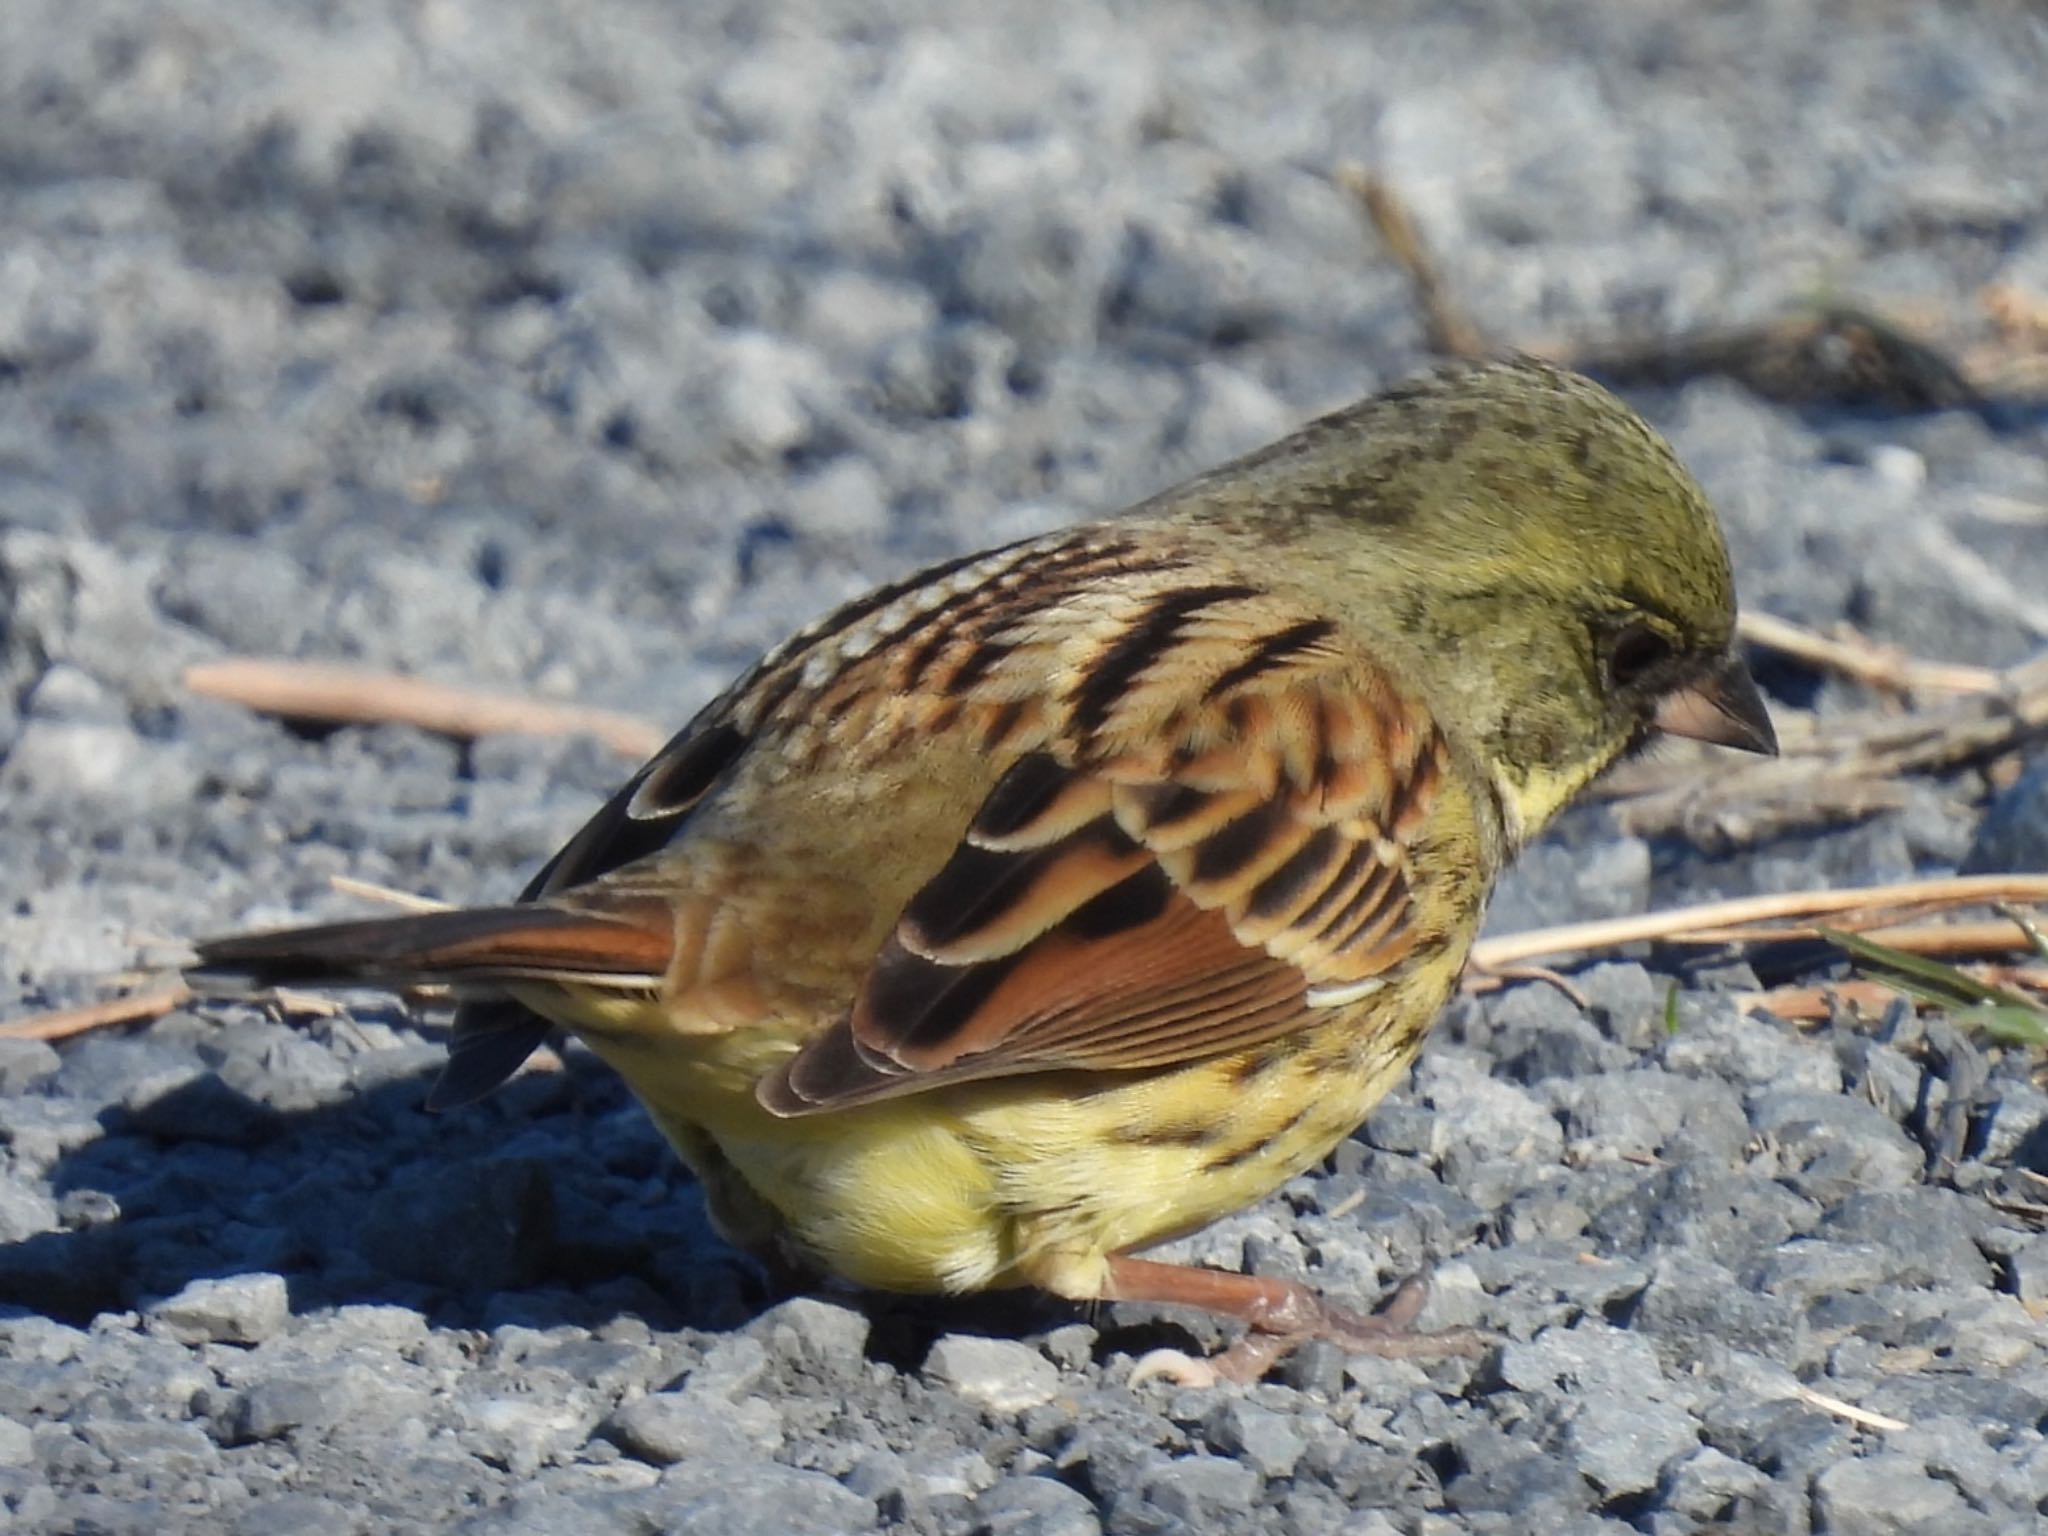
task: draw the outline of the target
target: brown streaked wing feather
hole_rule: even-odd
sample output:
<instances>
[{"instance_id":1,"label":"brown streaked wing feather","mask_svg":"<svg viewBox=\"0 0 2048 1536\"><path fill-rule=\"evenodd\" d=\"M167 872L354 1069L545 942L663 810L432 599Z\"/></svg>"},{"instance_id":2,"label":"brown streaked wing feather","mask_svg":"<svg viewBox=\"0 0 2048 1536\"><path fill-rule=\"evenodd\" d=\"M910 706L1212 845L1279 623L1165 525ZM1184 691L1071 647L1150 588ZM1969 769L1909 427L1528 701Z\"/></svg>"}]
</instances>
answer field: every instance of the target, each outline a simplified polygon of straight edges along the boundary
<instances>
[{"instance_id":1,"label":"brown streaked wing feather","mask_svg":"<svg viewBox=\"0 0 2048 1536\"><path fill-rule=\"evenodd\" d=\"M1071 931L1046 935L1024 955L962 967L942 967L891 944L878 962L856 1010L901 1008L915 1028L893 1049L872 1046L857 1022L830 1028L760 1088L763 1104L787 1116L921 1090L938 1083L1074 1067L1114 1071L1147 1069L1268 1039L1302 1014L1304 985L1298 972L1243 949L1218 913L1203 913L1184 898L1172 896L1156 916L1112 936L1081 938Z\"/></svg>"},{"instance_id":2,"label":"brown streaked wing feather","mask_svg":"<svg viewBox=\"0 0 2048 1536\"><path fill-rule=\"evenodd\" d=\"M918 700L929 708L903 712L898 727L944 728L970 699L979 704L970 723L991 748L1034 720L1040 701L1012 675L992 689L989 674L1005 665L1016 646L1007 628L1105 580L1137 573L1157 578L1179 563L1171 551L1146 551L1117 529L1083 527L934 565L867 593L792 636L704 709L613 796L531 881L520 899L528 902L602 880L666 850L682 837L693 813L751 750L784 750L792 733L832 719L863 699ZM857 737L866 727L856 718L847 727Z\"/></svg>"},{"instance_id":3,"label":"brown streaked wing feather","mask_svg":"<svg viewBox=\"0 0 2048 1536\"><path fill-rule=\"evenodd\" d=\"M763 658L723 694L709 703L629 780L537 873L518 899L526 902L593 882L666 849L681 834L694 810L752 746L756 733L782 709L809 712L821 688L805 685L806 663L821 650L875 622L894 605L907 603L909 615L887 639L899 646L920 629L933 629L943 638L948 632L945 604L918 600L925 594L943 590L948 577L986 556L966 555L878 587L806 628ZM829 683L841 681L840 669L830 669Z\"/></svg>"},{"instance_id":4,"label":"brown streaked wing feather","mask_svg":"<svg viewBox=\"0 0 2048 1536\"><path fill-rule=\"evenodd\" d=\"M998 783L952 858L910 903L848 1014L760 1087L761 1102L779 1114L797 1114L921 1089L936 1083L1038 1070L1150 1068L1257 1044L1296 1028L1312 1005L1354 997L1413 948L1407 855L1439 786L1444 748L1433 728L1360 663L1335 651L1329 626L1252 607L1261 629L1232 644L1218 643L1247 588L1199 587L1138 616L1101 654L1118 687L1074 686L1065 733L1050 751L1022 757ZM1170 720L1172 737L1148 744L1144 729Z\"/></svg>"},{"instance_id":5,"label":"brown streaked wing feather","mask_svg":"<svg viewBox=\"0 0 2048 1536\"><path fill-rule=\"evenodd\" d=\"M965 555L876 588L793 636L713 701L633 776L537 873L518 898L523 904L563 900L602 907L621 898L659 896L670 888L667 874L641 879L638 873L685 838L695 811L763 739L773 741L793 723L838 716L841 706L865 698L900 698L923 689L938 715L973 695L1013 653L1002 631L1012 617L1058 601L1108 574L1170 567L1171 554L1145 554L1121 532L1083 529L985 553ZM548 1022L515 999L479 991L463 999L454 1017L450 1064L431 1099L435 1106L468 1102L504 1081L547 1036ZM674 912L675 953L667 976L672 993L710 1021L734 1021L758 1003L744 957L706 951L717 935L735 938L716 912L682 905ZM987 750L1043 736L1041 701L1014 685L984 701L971 721ZM1084 818L1100 814L1101 790Z\"/></svg>"},{"instance_id":6,"label":"brown streaked wing feather","mask_svg":"<svg viewBox=\"0 0 2048 1536\"><path fill-rule=\"evenodd\" d=\"M923 958L906 950L885 951L852 1013L851 1032L872 1049L912 1070L938 1070L996 1049L1044 1064L1129 1066L1113 1043L1132 1031L1149 1038L1171 1031L1177 1012L1204 1008L1216 988L1258 971L1277 973L1279 991L1299 996L1303 983L1238 944L1220 913L1204 913L1172 892L1157 868L1142 871L1081 905L1004 966Z\"/></svg>"}]
</instances>

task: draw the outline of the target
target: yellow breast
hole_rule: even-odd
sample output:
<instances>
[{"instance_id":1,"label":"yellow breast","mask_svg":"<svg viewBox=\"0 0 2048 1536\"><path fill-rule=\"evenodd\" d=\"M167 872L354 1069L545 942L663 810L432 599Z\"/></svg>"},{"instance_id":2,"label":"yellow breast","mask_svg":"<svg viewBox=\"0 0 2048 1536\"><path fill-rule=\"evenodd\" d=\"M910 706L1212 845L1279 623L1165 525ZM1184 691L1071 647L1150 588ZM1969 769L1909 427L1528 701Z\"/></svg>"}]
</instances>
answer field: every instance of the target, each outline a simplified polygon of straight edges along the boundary
<instances>
[{"instance_id":1,"label":"yellow breast","mask_svg":"<svg viewBox=\"0 0 2048 1536\"><path fill-rule=\"evenodd\" d=\"M1258 1200L1323 1157L1360 1122L1411 1061L1455 974L1455 962L1438 961L1374 999L1310 1014L1299 1032L1264 1046L1144 1074L1045 1073L949 1087L795 1120L770 1115L754 1101L753 1083L798 1045L801 1031L752 1029L718 1037L606 1032L592 1047L627 1080L680 1153L707 1181L714 1203L750 1191L774 1213L789 1237L832 1270L866 1287L913 1292L957 1292L1030 1283L1077 1298L1099 1294L1104 1259L1191 1231ZM736 1176L745 1191L720 1188Z\"/></svg>"}]
</instances>

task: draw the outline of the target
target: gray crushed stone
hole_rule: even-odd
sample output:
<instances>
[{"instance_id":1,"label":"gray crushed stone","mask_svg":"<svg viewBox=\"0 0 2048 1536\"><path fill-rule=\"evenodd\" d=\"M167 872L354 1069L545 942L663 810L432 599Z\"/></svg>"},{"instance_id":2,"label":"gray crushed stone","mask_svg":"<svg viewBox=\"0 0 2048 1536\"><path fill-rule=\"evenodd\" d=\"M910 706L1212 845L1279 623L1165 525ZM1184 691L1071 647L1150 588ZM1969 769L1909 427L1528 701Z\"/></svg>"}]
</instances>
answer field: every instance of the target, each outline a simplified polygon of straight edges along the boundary
<instances>
[{"instance_id":1,"label":"gray crushed stone","mask_svg":"<svg viewBox=\"0 0 2048 1536\"><path fill-rule=\"evenodd\" d=\"M946 1335L933 1344L922 1372L933 1384L997 1413L1014 1413L1049 1401L1060 1391L1060 1368L1026 1344L1011 1340L982 1338L970 1335Z\"/></svg>"},{"instance_id":2,"label":"gray crushed stone","mask_svg":"<svg viewBox=\"0 0 2048 1536\"><path fill-rule=\"evenodd\" d=\"M1052 3L696 6L484 0L284 8L233 0L14 0L0 81L0 1016L95 1000L105 977L169 963L190 935L361 910L328 884L339 874L458 902L511 893L630 766L594 743L278 723L185 692L184 668L240 652L356 662L679 721L787 629L883 577L1135 498L1417 366L1423 343L1409 293L1329 174L1359 160L1404 190L1455 287L1503 339L1589 338L1752 318L1819 291L1970 327L1986 283L2048 294L2048 30L2027 7L1796 4ZM713 1239L694 1190L617 1084L578 1050L459 1114L424 1115L439 1035L391 1000L287 1018L223 1003L57 1044L0 1039L0 1525L26 1533L692 1533L1133 1536L1202 1530L1367 1536L2034 1531L2048 1508L2046 1095L2021 1061L1924 1019L1797 1028L1743 1011L1742 996L1819 962L1719 966L1645 949L1538 984L1455 1005L1413 1078L1319 1171L1174 1249L1180 1258L1298 1277L1361 1303L1428 1269L1427 1324L1494 1330L1491 1358L1420 1365L1306 1347L1253 1388L1128 1388L1131 1361L1154 1347L1215 1348L1216 1326L1154 1309L790 1293ZM1918 414L1792 410L1711 378L1634 394L1715 494L1751 604L1959 662L2011 664L2048 639L2048 421L2037 404ZM1934 783L1868 821L1729 851L1625 834L1598 805L1572 813L1501 891L1495 931L1757 890L2043 865L2045 758L2012 784ZM1767 688L1824 715L1868 701L1841 681L1766 657Z\"/></svg>"}]
</instances>

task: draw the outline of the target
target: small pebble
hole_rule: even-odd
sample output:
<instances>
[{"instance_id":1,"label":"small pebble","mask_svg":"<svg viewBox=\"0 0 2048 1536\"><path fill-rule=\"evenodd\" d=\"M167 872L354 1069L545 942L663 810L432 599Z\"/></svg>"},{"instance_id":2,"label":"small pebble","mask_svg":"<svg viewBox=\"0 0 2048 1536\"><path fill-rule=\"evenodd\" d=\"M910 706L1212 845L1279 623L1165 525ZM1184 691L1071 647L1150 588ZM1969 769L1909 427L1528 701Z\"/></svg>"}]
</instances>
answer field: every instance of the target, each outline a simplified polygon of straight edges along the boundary
<instances>
[{"instance_id":1,"label":"small pebble","mask_svg":"<svg viewBox=\"0 0 2048 1536\"><path fill-rule=\"evenodd\" d=\"M1823 1470L1813 1483L1814 1509L1832 1536L1917 1536L1921 1533L1961 1531L1968 1508L1954 1484L1931 1475L1919 1461L1902 1455L1880 1453L1841 1461Z\"/></svg>"},{"instance_id":2,"label":"small pebble","mask_svg":"<svg viewBox=\"0 0 2048 1536\"><path fill-rule=\"evenodd\" d=\"M857 1370L864 1360L870 1325L867 1318L851 1308L806 1297L797 1297L761 1314L749 1328L750 1335L763 1342L771 1353L836 1372Z\"/></svg>"},{"instance_id":3,"label":"small pebble","mask_svg":"<svg viewBox=\"0 0 2048 1536\"><path fill-rule=\"evenodd\" d=\"M1240 1458L1268 1478L1289 1476L1306 1449L1305 1441L1286 1416L1237 1398L1218 1405L1203 1421L1203 1437L1218 1454Z\"/></svg>"},{"instance_id":4,"label":"small pebble","mask_svg":"<svg viewBox=\"0 0 2048 1536\"><path fill-rule=\"evenodd\" d=\"M924 1365L924 1375L930 1381L996 1413L1015 1413L1050 1401L1061 1388L1060 1369L1032 1347L1015 1341L964 1335L946 1335L934 1343Z\"/></svg>"},{"instance_id":5,"label":"small pebble","mask_svg":"<svg viewBox=\"0 0 2048 1536\"><path fill-rule=\"evenodd\" d=\"M175 1295L150 1305L145 1316L165 1333L183 1343L220 1342L255 1345L282 1331L290 1317L290 1298L285 1279L272 1273L195 1281Z\"/></svg>"}]
</instances>

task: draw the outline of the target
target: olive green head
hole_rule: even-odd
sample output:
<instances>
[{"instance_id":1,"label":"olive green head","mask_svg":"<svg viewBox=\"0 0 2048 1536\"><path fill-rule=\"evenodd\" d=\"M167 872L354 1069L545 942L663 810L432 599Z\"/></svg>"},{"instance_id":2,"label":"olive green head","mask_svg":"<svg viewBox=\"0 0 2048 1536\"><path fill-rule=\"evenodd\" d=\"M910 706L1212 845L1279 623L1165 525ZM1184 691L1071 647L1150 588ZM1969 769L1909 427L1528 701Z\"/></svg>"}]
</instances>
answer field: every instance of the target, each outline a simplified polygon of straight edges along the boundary
<instances>
[{"instance_id":1,"label":"olive green head","mask_svg":"<svg viewBox=\"0 0 2048 1536\"><path fill-rule=\"evenodd\" d=\"M1713 508L1666 441L1620 400L1589 380L1539 361L1522 359L1445 369L1344 409L1188 488L1197 520L1304 552L1298 565L1320 598L1388 652L1501 782L1520 833L1532 832L1601 769L1658 728L1764 752L1775 748L1760 698L1735 653L1735 593L1728 555Z\"/></svg>"}]
</instances>

